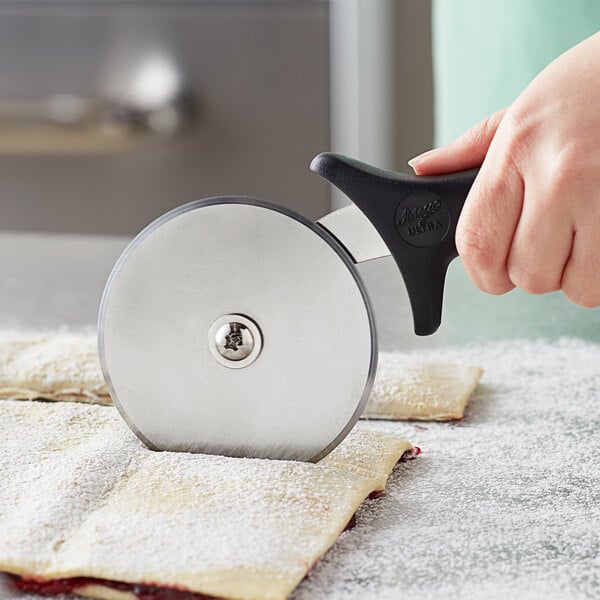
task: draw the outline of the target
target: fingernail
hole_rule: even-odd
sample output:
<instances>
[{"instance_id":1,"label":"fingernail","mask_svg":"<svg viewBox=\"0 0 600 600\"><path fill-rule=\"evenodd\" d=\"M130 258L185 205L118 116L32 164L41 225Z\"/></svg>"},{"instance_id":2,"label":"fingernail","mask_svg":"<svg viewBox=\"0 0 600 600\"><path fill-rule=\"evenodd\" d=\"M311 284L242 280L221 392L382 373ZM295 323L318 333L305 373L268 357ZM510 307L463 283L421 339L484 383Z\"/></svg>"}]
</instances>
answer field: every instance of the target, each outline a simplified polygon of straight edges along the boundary
<instances>
[{"instance_id":1,"label":"fingernail","mask_svg":"<svg viewBox=\"0 0 600 600\"><path fill-rule=\"evenodd\" d=\"M420 162L431 155L437 151L437 149L431 149L414 157L408 161L408 165L412 167L417 163Z\"/></svg>"}]
</instances>

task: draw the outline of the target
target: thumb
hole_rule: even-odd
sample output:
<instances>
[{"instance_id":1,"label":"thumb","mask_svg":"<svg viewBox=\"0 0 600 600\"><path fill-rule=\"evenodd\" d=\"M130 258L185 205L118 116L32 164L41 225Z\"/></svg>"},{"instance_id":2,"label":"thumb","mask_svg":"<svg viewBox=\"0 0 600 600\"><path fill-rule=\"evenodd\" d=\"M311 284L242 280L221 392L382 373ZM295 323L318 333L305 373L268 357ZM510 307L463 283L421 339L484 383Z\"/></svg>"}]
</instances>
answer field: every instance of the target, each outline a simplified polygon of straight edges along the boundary
<instances>
[{"instance_id":1,"label":"thumb","mask_svg":"<svg viewBox=\"0 0 600 600\"><path fill-rule=\"evenodd\" d=\"M417 175L435 175L460 171L476 167L482 164L491 142L506 112L506 108L493 114L467 131L461 136L446 146L428 151L408 161L408 163L413 169Z\"/></svg>"}]
</instances>

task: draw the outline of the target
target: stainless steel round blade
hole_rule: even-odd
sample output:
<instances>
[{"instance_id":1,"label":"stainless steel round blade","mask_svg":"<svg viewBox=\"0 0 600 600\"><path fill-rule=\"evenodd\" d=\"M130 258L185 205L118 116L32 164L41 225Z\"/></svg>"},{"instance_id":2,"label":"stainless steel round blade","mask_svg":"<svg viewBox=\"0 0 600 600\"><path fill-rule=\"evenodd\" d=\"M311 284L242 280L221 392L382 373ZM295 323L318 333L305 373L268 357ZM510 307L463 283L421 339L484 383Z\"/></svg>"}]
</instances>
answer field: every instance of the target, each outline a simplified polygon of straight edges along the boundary
<instances>
[{"instance_id":1,"label":"stainless steel round blade","mask_svg":"<svg viewBox=\"0 0 600 600\"><path fill-rule=\"evenodd\" d=\"M317 460L337 446L358 419L370 392L376 366L377 349L373 317L364 287L346 252L327 231L289 210L254 199L227 197L197 201L171 211L147 227L131 243L117 263L106 285L99 316L99 350L101 364L111 395L122 416L142 441L153 449L298 460Z\"/></svg>"}]
</instances>

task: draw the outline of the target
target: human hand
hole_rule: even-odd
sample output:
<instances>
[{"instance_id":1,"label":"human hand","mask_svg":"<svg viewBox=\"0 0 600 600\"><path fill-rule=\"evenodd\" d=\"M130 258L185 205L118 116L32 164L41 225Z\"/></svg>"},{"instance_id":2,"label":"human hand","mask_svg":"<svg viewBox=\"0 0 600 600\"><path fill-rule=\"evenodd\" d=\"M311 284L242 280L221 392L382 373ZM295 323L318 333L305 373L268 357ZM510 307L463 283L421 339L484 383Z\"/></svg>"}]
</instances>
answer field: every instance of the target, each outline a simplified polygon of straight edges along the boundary
<instances>
[{"instance_id":1,"label":"human hand","mask_svg":"<svg viewBox=\"0 0 600 600\"><path fill-rule=\"evenodd\" d=\"M502 294L517 286L530 293L539 294L561 289L572 302L587 307L600 306L600 32L564 53L539 74L511 106L491 116L448 145L419 156L409 162L417 175L435 175L482 166L467 199L456 230L456 245L467 273L480 289L493 294Z\"/></svg>"}]
</instances>

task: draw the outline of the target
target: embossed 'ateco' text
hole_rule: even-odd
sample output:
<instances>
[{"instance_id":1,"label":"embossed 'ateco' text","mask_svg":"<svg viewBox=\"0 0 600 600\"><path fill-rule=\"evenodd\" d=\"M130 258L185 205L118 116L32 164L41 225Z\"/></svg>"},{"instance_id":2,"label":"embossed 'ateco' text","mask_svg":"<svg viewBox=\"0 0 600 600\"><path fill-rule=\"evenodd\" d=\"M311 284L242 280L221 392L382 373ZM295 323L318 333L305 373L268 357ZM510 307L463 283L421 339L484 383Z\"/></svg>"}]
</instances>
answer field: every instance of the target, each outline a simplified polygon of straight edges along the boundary
<instances>
[{"instance_id":1,"label":"embossed 'ateco' text","mask_svg":"<svg viewBox=\"0 0 600 600\"><path fill-rule=\"evenodd\" d=\"M438 211L441 207L441 203L437 198L420 207L404 208L401 213L398 221L398 225L402 226L413 221L413 220L417 219L421 221Z\"/></svg>"}]
</instances>

